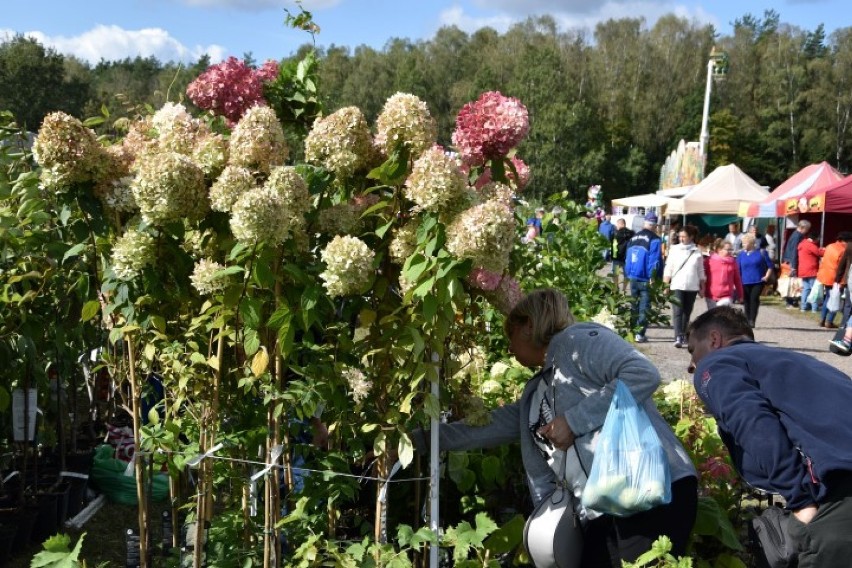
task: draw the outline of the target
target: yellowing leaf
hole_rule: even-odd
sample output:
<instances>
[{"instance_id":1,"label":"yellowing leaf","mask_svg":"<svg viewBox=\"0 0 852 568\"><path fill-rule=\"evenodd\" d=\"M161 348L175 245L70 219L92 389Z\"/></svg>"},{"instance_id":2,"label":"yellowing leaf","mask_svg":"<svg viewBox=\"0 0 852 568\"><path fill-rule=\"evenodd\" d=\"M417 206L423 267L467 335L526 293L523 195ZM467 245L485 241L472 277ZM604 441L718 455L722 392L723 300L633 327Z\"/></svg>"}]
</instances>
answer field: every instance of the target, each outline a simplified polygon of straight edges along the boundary
<instances>
[{"instance_id":1,"label":"yellowing leaf","mask_svg":"<svg viewBox=\"0 0 852 568\"><path fill-rule=\"evenodd\" d=\"M269 364L269 358L268 353L265 347L261 347L255 355L251 364L251 369L255 377L259 377L265 373Z\"/></svg>"},{"instance_id":2,"label":"yellowing leaf","mask_svg":"<svg viewBox=\"0 0 852 568\"><path fill-rule=\"evenodd\" d=\"M219 360L217 356L212 356L207 360L207 364L212 368L218 371L220 368L220 364Z\"/></svg>"}]
</instances>

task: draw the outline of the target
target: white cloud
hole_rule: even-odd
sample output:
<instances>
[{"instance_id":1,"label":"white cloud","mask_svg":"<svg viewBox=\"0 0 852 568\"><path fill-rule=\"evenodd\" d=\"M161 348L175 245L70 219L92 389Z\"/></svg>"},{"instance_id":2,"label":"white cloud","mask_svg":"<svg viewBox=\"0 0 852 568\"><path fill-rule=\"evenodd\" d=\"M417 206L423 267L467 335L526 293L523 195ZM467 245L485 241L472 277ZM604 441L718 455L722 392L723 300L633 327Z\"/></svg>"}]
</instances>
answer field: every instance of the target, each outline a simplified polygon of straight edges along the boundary
<instances>
[{"instance_id":1,"label":"white cloud","mask_svg":"<svg viewBox=\"0 0 852 568\"><path fill-rule=\"evenodd\" d=\"M592 2L585 0L475 0L476 4L491 13L498 9L497 14L485 17L476 17L466 13L462 7L458 5L440 12L440 25L454 25L470 33L487 25L503 33L512 25L536 14L548 14L553 17L562 31L581 29L593 29L599 23L612 19L644 17L649 28L663 15L670 14L703 24L712 24L718 28L719 24L716 18L699 7L692 8L679 4L649 0L611 0Z\"/></svg>"},{"instance_id":2,"label":"white cloud","mask_svg":"<svg viewBox=\"0 0 852 568\"><path fill-rule=\"evenodd\" d=\"M486 17L474 17L465 13L462 7L458 6L454 6L444 10L439 14L439 26L455 26L464 31L471 33L484 27L490 27L500 32L505 32L513 24L517 22L518 18L503 14Z\"/></svg>"},{"instance_id":3,"label":"white cloud","mask_svg":"<svg viewBox=\"0 0 852 568\"><path fill-rule=\"evenodd\" d=\"M51 47L60 53L72 55L94 64L102 60L120 60L125 58L146 57L154 56L162 62L176 61L193 62L205 54L209 55L212 62L219 62L225 57L226 49L222 46L214 44L203 46L199 45L188 47L170 35L168 31L158 28L147 28L136 30L126 30L118 26L98 25L90 30L74 37L58 36L49 36L39 31L22 32L25 36L33 38L46 47Z\"/></svg>"}]
</instances>

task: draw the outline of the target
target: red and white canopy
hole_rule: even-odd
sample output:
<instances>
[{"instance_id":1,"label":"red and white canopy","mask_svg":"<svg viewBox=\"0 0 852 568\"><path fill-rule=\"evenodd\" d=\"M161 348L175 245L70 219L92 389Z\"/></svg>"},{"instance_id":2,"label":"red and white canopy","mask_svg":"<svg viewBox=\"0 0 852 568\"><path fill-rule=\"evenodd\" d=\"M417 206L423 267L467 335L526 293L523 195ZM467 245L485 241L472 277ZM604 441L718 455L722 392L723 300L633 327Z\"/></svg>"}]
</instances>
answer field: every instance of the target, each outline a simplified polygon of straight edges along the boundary
<instances>
[{"instance_id":1,"label":"red and white canopy","mask_svg":"<svg viewBox=\"0 0 852 568\"><path fill-rule=\"evenodd\" d=\"M740 216L745 217L781 217L798 213L798 202L808 192L819 192L841 180L844 176L826 162L806 166L776 188L763 201L756 203L741 203Z\"/></svg>"}]
</instances>

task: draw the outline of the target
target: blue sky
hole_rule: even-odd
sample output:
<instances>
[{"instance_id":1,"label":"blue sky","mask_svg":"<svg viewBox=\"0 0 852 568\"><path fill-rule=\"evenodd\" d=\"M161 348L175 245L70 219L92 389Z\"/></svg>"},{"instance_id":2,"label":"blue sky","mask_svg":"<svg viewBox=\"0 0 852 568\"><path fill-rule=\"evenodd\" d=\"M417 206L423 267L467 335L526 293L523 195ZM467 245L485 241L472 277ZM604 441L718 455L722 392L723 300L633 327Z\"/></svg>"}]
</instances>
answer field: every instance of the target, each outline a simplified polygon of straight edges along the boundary
<instances>
[{"instance_id":1,"label":"blue sky","mask_svg":"<svg viewBox=\"0 0 852 568\"><path fill-rule=\"evenodd\" d=\"M16 33L28 34L61 53L72 54L90 62L154 55L163 61L194 61L205 52L216 62L232 54L239 57L250 51L258 61L284 58L309 39L307 34L284 27L285 8L296 11L293 0L37 0L5 1L0 20L0 39ZM582 28L592 31L596 23L612 18L644 16L649 27L663 14L672 13L702 23L712 23L722 35L731 33L731 22L748 13L761 18L766 9L776 9L783 22L811 31L822 22L829 33L840 26L852 26L852 3L847 0L785 0L775 3L757 0L349 0L305 0L303 4L321 28L316 44L354 47L365 44L381 50L389 38L429 39L442 25L455 25L469 33L488 25L502 32L531 15L546 13L553 15L562 30Z\"/></svg>"}]
</instances>

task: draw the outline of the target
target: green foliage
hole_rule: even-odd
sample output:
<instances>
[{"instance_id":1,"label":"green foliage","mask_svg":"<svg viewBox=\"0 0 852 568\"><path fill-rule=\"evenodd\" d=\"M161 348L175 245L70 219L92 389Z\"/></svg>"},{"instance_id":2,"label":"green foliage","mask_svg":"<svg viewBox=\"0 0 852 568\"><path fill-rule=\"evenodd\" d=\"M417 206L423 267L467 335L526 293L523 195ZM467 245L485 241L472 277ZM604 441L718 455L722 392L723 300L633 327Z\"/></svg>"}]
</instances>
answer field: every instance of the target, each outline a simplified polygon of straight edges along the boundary
<instances>
[{"instance_id":1,"label":"green foliage","mask_svg":"<svg viewBox=\"0 0 852 568\"><path fill-rule=\"evenodd\" d=\"M30 564L31 568L77 568L81 566L85 567L85 562L80 562L79 557L83 541L86 533L83 533L77 541L73 549L70 549L71 537L62 533L49 538L43 544L44 550L36 554L33 558Z\"/></svg>"},{"instance_id":2,"label":"green foliage","mask_svg":"<svg viewBox=\"0 0 852 568\"><path fill-rule=\"evenodd\" d=\"M642 568L647 567L670 568L692 568L693 562L691 558L675 557L670 553L672 546L670 539L666 536L662 536L653 543L651 549L638 557L635 563L622 561L622 568Z\"/></svg>"}]
</instances>

